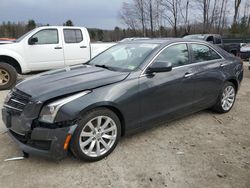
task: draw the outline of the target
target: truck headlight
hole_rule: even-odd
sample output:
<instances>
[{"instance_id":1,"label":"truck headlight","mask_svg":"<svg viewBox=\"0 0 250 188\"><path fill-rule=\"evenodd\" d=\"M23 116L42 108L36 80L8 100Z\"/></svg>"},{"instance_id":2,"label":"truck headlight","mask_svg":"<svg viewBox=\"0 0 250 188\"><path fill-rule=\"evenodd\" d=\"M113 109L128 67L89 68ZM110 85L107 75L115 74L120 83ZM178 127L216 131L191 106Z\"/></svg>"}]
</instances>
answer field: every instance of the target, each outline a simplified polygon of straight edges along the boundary
<instances>
[{"instance_id":1,"label":"truck headlight","mask_svg":"<svg viewBox=\"0 0 250 188\"><path fill-rule=\"evenodd\" d=\"M53 123L58 112L61 107L66 104L70 102L87 94L91 92L91 91L88 90L88 91L81 92L68 97L67 97L60 99L48 104L49 105L44 106L40 114L39 121L41 121L47 123Z\"/></svg>"}]
</instances>

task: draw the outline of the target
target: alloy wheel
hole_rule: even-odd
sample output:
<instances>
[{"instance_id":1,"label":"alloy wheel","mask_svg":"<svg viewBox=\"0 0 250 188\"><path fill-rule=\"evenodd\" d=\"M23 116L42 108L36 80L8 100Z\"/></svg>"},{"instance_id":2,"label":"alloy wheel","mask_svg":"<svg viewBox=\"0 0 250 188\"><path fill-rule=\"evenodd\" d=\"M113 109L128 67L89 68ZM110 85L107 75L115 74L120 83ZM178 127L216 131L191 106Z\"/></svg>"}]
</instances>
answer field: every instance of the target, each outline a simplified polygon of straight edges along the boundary
<instances>
[{"instance_id":1,"label":"alloy wheel","mask_svg":"<svg viewBox=\"0 0 250 188\"><path fill-rule=\"evenodd\" d=\"M227 111L230 110L234 103L235 97L235 90L233 86L227 86L224 90L222 96L221 103L223 110Z\"/></svg>"},{"instance_id":2,"label":"alloy wheel","mask_svg":"<svg viewBox=\"0 0 250 188\"><path fill-rule=\"evenodd\" d=\"M9 82L10 78L10 76L8 72L4 69L0 69L0 86L5 85Z\"/></svg>"},{"instance_id":3,"label":"alloy wheel","mask_svg":"<svg viewBox=\"0 0 250 188\"><path fill-rule=\"evenodd\" d=\"M80 135L79 140L79 144L81 149L84 154L90 157L98 157L103 155L109 151L114 144L116 140L117 136L117 125L116 125L114 120L107 116L97 116L86 123L83 128Z\"/></svg>"}]
</instances>

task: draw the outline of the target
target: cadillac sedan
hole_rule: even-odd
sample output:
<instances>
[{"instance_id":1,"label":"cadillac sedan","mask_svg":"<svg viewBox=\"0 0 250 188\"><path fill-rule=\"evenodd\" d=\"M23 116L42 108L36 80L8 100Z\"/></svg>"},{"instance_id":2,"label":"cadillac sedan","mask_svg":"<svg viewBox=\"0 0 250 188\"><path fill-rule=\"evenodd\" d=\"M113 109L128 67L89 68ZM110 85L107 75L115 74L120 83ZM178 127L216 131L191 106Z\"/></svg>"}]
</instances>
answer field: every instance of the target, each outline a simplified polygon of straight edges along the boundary
<instances>
[{"instance_id":1,"label":"cadillac sedan","mask_svg":"<svg viewBox=\"0 0 250 188\"><path fill-rule=\"evenodd\" d=\"M85 64L47 72L41 74L25 80L18 84L7 96L2 111L2 118L8 129L8 133L19 146L24 153L33 154L56 159L62 159L70 151L79 159L90 161L96 161L104 158L113 151L121 137L153 126L159 122L177 119L185 115L209 108L219 113L226 113L233 107L243 76L243 66L242 61L226 52L220 48L206 42L183 39L170 39L158 40L139 40L121 43L112 47Z\"/></svg>"}]
</instances>

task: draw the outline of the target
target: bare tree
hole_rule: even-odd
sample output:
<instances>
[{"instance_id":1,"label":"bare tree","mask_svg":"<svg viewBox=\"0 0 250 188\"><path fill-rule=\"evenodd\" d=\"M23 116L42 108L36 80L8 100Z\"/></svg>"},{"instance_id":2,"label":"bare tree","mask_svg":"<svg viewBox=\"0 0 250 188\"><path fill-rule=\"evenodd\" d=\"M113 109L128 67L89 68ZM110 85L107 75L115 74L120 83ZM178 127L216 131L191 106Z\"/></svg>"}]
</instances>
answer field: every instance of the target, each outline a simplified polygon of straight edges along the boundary
<instances>
[{"instance_id":1,"label":"bare tree","mask_svg":"<svg viewBox=\"0 0 250 188\"><path fill-rule=\"evenodd\" d=\"M237 22L237 19L240 6L240 5L242 1L243 0L234 0L234 11L233 24L234 26Z\"/></svg>"},{"instance_id":2,"label":"bare tree","mask_svg":"<svg viewBox=\"0 0 250 188\"><path fill-rule=\"evenodd\" d=\"M146 35L146 29L145 24L146 26L145 21L145 6L143 0L134 0L134 2L136 9L137 9L139 18L141 22L142 27L142 31L144 38Z\"/></svg>"},{"instance_id":3,"label":"bare tree","mask_svg":"<svg viewBox=\"0 0 250 188\"><path fill-rule=\"evenodd\" d=\"M164 16L168 22L173 28L174 32L174 36L177 36L177 25L179 20L178 19L179 8L178 8L180 3L178 2L181 0L163 0L162 2L162 6L164 6L166 11L165 12Z\"/></svg>"},{"instance_id":4,"label":"bare tree","mask_svg":"<svg viewBox=\"0 0 250 188\"><path fill-rule=\"evenodd\" d=\"M220 10L219 17L219 21L218 25L217 30L220 34L221 30L221 27L223 19L222 20L223 16L223 10L225 13L225 9L224 11L225 7L224 9L226 1L224 0L222 0Z\"/></svg>"},{"instance_id":5,"label":"bare tree","mask_svg":"<svg viewBox=\"0 0 250 188\"><path fill-rule=\"evenodd\" d=\"M127 3L123 3L122 8L120 13L120 17L124 24L128 26L127 27L133 30L139 29L138 28L137 18L135 13L134 10L135 12L135 10L131 8L131 4Z\"/></svg>"},{"instance_id":6,"label":"bare tree","mask_svg":"<svg viewBox=\"0 0 250 188\"><path fill-rule=\"evenodd\" d=\"M190 4L190 0L187 0L183 1L179 1L180 13L183 20L184 20L185 34L188 34L190 29L189 22L189 12Z\"/></svg>"},{"instance_id":7,"label":"bare tree","mask_svg":"<svg viewBox=\"0 0 250 188\"><path fill-rule=\"evenodd\" d=\"M130 28L134 29L138 27L138 24L142 25L141 26L143 36L146 36L146 28L145 11L145 5L143 1L144 0L133 0L132 2L128 3L123 3L122 9L120 15L121 18L125 24L129 26L129 28Z\"/></svg>"}]
</instances>

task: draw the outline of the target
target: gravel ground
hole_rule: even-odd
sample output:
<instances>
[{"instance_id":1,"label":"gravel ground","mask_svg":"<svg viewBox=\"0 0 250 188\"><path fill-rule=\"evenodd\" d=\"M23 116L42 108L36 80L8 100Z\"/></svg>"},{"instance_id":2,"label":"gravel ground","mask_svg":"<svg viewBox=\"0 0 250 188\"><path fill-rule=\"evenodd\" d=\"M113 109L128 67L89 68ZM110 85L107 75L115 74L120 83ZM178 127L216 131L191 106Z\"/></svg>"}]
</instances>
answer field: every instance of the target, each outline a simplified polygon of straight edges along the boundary
<instances>
[{"instance_id":1,"label":"gravel ground","mask_svg":"<svg viewBox=\"0 0 250 188\"><path fill-rule=\"evenodd\" d=\"M245 73L245 77L241 87L234 107L229 113L222 115L215 114L209 111L203 111L167 124L160 125L150 130L122 139L113 153L107 158L101 161L93 163L87 163L78 161L71 156L61 161L51 161L40 158L34 157L19 161L3 162L5 158L22 155L20 150L8 136L5 132L4 124L0 122L0 188L13 187L112 187L175 187L187 187L236 188L250 188L250 107L250 73L246 68ZM0 103L2 103L7 92L0 92Z\"/></svg>"}]
</instances>

